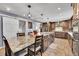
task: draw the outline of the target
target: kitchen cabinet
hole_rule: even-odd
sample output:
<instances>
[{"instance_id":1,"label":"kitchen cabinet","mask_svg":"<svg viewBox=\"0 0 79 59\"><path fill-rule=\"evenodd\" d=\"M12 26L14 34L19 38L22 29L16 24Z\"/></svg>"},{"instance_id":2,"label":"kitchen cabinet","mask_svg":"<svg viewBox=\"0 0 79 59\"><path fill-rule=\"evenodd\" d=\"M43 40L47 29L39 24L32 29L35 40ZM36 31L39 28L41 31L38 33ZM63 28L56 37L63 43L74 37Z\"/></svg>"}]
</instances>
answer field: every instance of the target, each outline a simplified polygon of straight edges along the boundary
<instances>
[{"instance_id":1,"label":"kitchen cabinet","mask_svg":"<svg viewBox=\"0 0 79 59\"><path fill-rule=\"evenodd\" d=\"M73 53L75 56L79 56L79 33L78 32L74 32L73 35L74 40L73 41Z\"/></svg>"},{"instance_id":2,"label":"kitchen cabinet","mask_svg":"<svg viewBox=\"0 0 79 59\"><path fill-rule=\"evenodd\" d=\"M54 33L51 34L49 34L45 36L44 35L43 42L44 47L43 45L44 49L43 47L44 51L48 48L51 43L53 43L54 39Z\"/></svg>"},{"instance_id":3,"label":"kitchen cabinet","mask_svg":"<svg viewBox=\"0 0 79 59\"><path fill-rule=\"evenodd\" d=\"M55 32L55 37L58 38L67 38L67 33L65 32Z\"/></svg>"},{"instance_id":4,"label":"kitchen cabinet","mask_svg":"<svg viewBox=\"0 0 79 59\"><path fill-rule=\"evenodd\" d=\"M67 32L67 36L70 47L72 52L73 52L73 37L68 33Z\"/></svg>"}]
</instances>

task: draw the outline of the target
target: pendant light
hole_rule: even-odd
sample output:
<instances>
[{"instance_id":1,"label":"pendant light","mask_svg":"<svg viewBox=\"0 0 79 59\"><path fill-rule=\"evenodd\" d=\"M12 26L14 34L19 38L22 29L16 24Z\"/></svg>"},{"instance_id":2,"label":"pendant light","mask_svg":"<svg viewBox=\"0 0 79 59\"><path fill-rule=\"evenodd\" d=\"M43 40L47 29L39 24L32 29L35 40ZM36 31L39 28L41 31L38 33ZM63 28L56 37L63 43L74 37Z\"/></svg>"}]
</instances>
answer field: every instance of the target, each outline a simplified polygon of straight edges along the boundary
<instances>
[{"instance_id":1,"label":"pendant light","mask_svg":"<svg viewBox=\"0 0 79 59\"><path fill-rule=\"evenodd\" d=\"M27 15L28 18L31 18L32 16L30 12L31 5L26 6L29 8L29 11Z\"/></svg>"}]
</instances>

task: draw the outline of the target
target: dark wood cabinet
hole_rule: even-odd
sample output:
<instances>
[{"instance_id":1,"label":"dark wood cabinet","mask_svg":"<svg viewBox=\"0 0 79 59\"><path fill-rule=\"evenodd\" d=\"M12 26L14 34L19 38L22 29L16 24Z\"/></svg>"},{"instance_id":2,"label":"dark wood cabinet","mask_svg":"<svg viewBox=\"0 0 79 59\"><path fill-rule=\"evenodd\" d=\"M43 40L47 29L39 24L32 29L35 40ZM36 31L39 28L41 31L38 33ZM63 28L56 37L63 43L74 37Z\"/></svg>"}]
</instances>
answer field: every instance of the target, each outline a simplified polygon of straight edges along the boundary
<instances>
[{"instance_id":1,"label":"dark wood cabinet","mask_svg":"<svg viewBox=\"0 0 79 59\"><path fill-rule=\"evenodd\" d=\"M55 37L58 38L67 38L67 33L65 32L55 32Z\"/></svg>"},{"instance_id":2,"label":"dark wood cabinet","mask_svg":"<svg viewBox=\"0 0 79 59\"><path fill-rule=\"evenodd\" d=\"M44 51L48 48L50 44L54 42L54 33L44 36L43 40L44 50Z\"/></svg>"},{"instance_id":3,"label":"dark wood cabinet","mask_svg":"<svg viewBox=\"0 0 79 59\"><path fill-rule=\"evenodd\" d=\"M79 56L79 33L78 32L74 32L73 35L74 40L73 41L73 53L75 56Z\"/></svg>"},{"instance_id":4,"label":"dark wood cabinet","mask_svg":"<svg viewBox=\"0 0 79 59\"><path fill-rule=\"evenodd\" d=\"M25 33L17 33L17 36L25 36Z\"/></svg>"},{"instance_id":5,"label":"dark wood cabinet","mask_svg":"<svg viewBox=\"0 0 79 59\"><path fill-rule=\"evenodd\" d=\"M55 29L55 22L49 22L50 26L49 27L49 31L54 31Z\"/></svg>"}]
</instances>

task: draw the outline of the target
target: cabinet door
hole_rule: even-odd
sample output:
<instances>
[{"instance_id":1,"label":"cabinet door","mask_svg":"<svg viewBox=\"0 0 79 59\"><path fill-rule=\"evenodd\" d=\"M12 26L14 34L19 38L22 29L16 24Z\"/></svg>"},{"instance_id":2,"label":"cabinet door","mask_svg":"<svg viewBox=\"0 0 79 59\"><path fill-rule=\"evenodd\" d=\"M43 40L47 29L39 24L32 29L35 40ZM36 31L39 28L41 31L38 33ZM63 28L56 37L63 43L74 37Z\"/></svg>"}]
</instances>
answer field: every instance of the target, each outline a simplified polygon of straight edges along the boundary
<instances>
[{"instance_id":1,"label":"cabinet door","mask_svg":"<svg viewBox=\"0 0 79 59\"><path fill-rule=\"evenodd\" d=\"M48 40L46 36L44 36L43 45L44 43L43 48L44 46L44 52L48 47Z\"/></svg>"},{"instance_id":2,"label":"cabinet door","mask_svg":"<svg viewBox=\"0 0 79 59\"><path fill-rule=\"evenodd\" d=\"M73 45L73 52L75 56L78 56L78 42L75 42L74 40Z\"/></svg>"}]
</instances>

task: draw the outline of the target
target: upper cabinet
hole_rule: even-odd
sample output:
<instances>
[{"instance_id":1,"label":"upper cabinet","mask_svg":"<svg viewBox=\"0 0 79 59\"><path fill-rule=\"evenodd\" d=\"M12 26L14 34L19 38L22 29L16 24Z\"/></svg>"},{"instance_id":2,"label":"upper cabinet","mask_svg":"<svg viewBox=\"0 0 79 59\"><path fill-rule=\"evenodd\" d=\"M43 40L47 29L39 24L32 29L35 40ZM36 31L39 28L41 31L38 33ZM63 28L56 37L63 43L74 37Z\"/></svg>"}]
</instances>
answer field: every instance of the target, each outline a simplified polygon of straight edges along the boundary
<instances>
[{"instance_id":1,"label":"upper cabinet","mask_svg":"<svg viewBox=\"0 0 79 59\"><path fill-rule=\"evenodd\" d=\"M58 22L54 22L42 23L42 32L46 32L57 31L70 31L72 28L72 20L71 19L67 20Z\"/></svg>"},{"instance_id":2,"label":"upper cabinet","mask_svg":"<svg viewBox=\"0 0 79 59\"><path fill-rule=\"evenodd\" d=\"M49 27L49 31L54 31L55 29L55 22L49 22L50 26Z\"/></svg>"}]
</instances>

